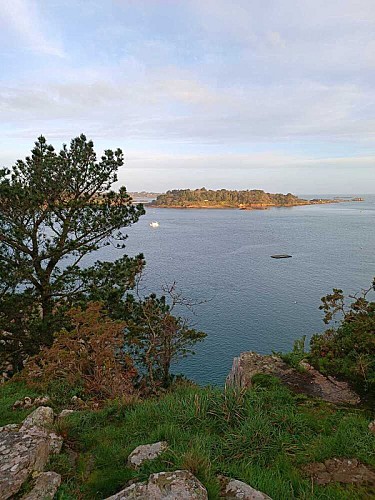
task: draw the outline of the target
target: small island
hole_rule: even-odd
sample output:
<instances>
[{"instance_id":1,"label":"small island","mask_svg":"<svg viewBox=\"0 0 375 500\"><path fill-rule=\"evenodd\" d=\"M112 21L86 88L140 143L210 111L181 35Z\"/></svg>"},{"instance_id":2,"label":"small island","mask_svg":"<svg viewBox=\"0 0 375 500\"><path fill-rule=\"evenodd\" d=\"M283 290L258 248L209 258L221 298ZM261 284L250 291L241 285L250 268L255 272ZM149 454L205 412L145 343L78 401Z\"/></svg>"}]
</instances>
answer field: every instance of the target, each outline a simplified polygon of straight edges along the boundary
<instances>
[{"instance_id":1,"label":"small island","mask_svg":"<svg viewBox=\"0 0 375 500\"><path fill-rule=\"evenodd\" d=\"M362 201L362 199L355 198L348 200L333 198L322 198L309 200L300 198L290 193L284 194L277 193L275 194L268 193L262 190L229 190L225 189L215 190L207 190L205 187L193 190L188 189L170 190L163 194L159 194L155 200L150 205L160 208L235 208L243 210L264 210L273 207L290 207L306 205L310 205L334 203L339 203L345 201Z\"/></svg>"}]
</instances>

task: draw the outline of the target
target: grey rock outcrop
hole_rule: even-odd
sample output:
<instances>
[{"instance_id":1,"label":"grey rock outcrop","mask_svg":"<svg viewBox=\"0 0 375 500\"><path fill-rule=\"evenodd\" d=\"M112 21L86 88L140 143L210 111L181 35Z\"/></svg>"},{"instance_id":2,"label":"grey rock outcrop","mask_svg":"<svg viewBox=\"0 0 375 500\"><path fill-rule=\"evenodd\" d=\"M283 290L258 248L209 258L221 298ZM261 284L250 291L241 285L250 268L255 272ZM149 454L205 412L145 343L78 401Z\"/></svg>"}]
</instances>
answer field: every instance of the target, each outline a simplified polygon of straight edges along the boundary
<instances>
[{"instance_id":1,"label":"grey rock outcrop","mask_svg":"<svg viewBox=\"0 0 375 500\"><path fill-rule=\"evenodd\" d=\"M346 382L337 381L334 377L326 377L316 370L306 362L300 363L304 371L299 371L285 363L280 357L273 355L263 355L253 352L244 352L238 357L234 358L232 368L226 380L226 385L242 388L251 386L253 376L257 374L265 374L274 376L280 379L282 383L288 387L293 391L299 393L303 393L313 397L317 397L329 402L339 404L357 404L360 400L359 396L352 390Z\"/></svg>"},{"instance_id":2,"label":"grey rock outcrop","mask_svg":"<svg viewBox=\"0 0 375 500\"><path fill-rule=\"evenodd\" d=\"M54 419L54 413L52 408L44 406L40 406L27 416L22 425L20 429L20 432L28 430L34 427L41 429L47 430L53 425Z\"/></svg>"},{"instance_id":3,"label":"grey rock outcrop","mask_svg":"<svg viewBox=\"0 0 375 500\"><path fill-rule=\"evenodd\" d=\"M3 500L10 498L18 492L23 484L33 472L39 472L43 470L49 458L50 450L50 445L48 436L44 433L37 435L24 432L20 432L9 431L0 434L0 499Z\"/></svg>"},{"instance_id":4,"label":"grey rock outcrop","mask_svg":"<svg viewBox=\"0 0 375 500\"><path fill-rule=\"evenodd\" d=\"M29 493L22 497L22 500L52 500L54 497L61 483L61 476L55 472L42 472L37 478L35 484L33 488Z\"/></svg>"},{"instance_id":5,"label":"grey rock outcrop","mask_svg":"<svg viewBox=\"0 0 375 500\"><path fill-rule=\"evenodd\" d=\"M241 481L232 479L233 480L229 480L223 492L223 499L228 500L233 500L237 499L246 500L272 500L271 498L262 492L257 490L253 488L249 485Z\"/></svg>"},{"instance_id":6,"label":"grey rock outcrop","mask_svg":"<svg viewBox=\"0 0 375 500\"><path fill-rule=\"evenodd\" d=\"M159 456L166 450L168 446L168 442L159 442L151 444L141 445L134 449L132 453L128 456L128 465L133 468L138 468L146 461L155 459Z\"/></svg>"},{"instance_id":7,"label":"grey rock outcrop","mask_svg":"<svg viewBox=\"0 0 375 500\"><path fill-rule=\"evenodd\" d=\"M173 472L162 472L151 475L147 482L143 482L135 483L113 496L106 499L108 500L124 500L131 499L154 500L208 500L207 491L197 478L187 471L182 470L178 470Z\"/></svg>"},{"instance_id":8,"label":"grey rock outcrop","mask_svg":"<svg viewBox=\"0 0 375 500\"><path fill-rule=\"evenodd\" d=\"M374 420L370 422L368 426L369 431L374 434L375 434L375 420Z\"/></svg>"},{"instance_id":9,"label":"grey rock outcrop","mask_svg":"<svg viewBox=\"0 0 375 500\"><path fill-rule=\"evenodd\" d=\"M5 426L0 434L0 500L5 500L12 497L19 492L22 486L34 473L43 472L51 454L60 452L63 443L62 438L50 431L54 417L53 410L48 407L39 407L30 414L24 421L20 429L12 424ZM39 482L45 484L50 477L54 485L57 482L54 475L43 476ZM50 498L42 496L41 498Z\"/></svg>"}]
</instances>

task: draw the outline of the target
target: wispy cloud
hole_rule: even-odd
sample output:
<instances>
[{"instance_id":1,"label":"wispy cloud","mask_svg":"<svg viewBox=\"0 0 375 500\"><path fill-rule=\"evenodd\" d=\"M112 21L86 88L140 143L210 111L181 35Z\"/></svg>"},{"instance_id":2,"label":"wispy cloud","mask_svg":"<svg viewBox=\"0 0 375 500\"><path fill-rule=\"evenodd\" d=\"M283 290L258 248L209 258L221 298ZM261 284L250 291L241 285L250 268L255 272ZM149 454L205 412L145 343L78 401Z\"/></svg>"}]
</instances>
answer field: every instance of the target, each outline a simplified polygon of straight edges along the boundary
<instances>
[{"instance_id":1,"label":"wispy cloud","mask_svg":"<svg viewBox=\"0 0 375 500\"><path fill-rule=\"evenodd\" d=\"M6 135L25 134L24 123L28 124L31 136L42 120L46 131L56 127L56 123L65 124L66 130L81 123L87 132L95 136L145 140L155 140L169 144L175 141L191 144L224 144L228 145L244 144L253 145L260 141L310 141L319 140L335 142L362 141L373 141L375 126L375 100L370 89L365 89L353 84L333 83L329 85L308 81L290 81L276 86L260 85L213 87L192 77L181 79L177 71L175 78L170 71L164 77L158 72L148 72L146 79L135 82L104 77L89 81L52 82L42 87L36 83L31 86L0 86L0 115L4 122L12 123L13 127Z\"/></svg>"},{"instance_id":2,"label":"wispy cloud","mask_svg":"<svg viewBox=\"0 0 375 500\"><path fill-rule=\"evenodd\" d=\"M282 152L267 151L241 154L237 153L215 154L165 154L155 151L150 152L136 151L127 151L126 156L126 160L127 168L154 170L178 170L182 169L221 170L239 170L262 169L274 168L293 169L297 167L303 168L318 167L323 165L326 167L336 167L345 166L353 168L373 168L374 162L374 156L368 156L330 157L316 159L306 155L287 154Z\"/></svg>"},{"instance_id":3,"label":"wispy cloud","mask_svg":"<svg viewBox=\"0 0 375 500\"><path fill-rule=\"evenodd\" d=\"M17 36L22 42L25 47L29 50L63 58L65 57L64 50L56 42L52 40L44 33L38 13L36 3L31 0L2 0L0 3L0 21L15 31Z\"/></svg>"}]
</instances>

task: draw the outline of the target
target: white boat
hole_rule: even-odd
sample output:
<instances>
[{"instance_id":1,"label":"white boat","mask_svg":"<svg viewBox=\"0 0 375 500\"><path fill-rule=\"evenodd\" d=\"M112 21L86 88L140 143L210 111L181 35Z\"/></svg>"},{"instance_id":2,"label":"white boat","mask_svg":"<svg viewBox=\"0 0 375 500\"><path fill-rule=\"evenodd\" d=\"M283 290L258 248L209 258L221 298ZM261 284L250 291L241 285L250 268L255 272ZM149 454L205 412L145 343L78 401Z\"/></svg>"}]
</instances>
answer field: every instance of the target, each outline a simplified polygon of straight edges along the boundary
<instances>
[{"instance_id":1,"label":"white boat","mask_svg":"<svg viewBox=\"0 0 375 500\"><path fill-rule=\"evenodd\" d=\"M154 228L160 227L159 226L159 222L155 221L152 222L151 221L149 225Z\"/></svg>"}]
</instances>

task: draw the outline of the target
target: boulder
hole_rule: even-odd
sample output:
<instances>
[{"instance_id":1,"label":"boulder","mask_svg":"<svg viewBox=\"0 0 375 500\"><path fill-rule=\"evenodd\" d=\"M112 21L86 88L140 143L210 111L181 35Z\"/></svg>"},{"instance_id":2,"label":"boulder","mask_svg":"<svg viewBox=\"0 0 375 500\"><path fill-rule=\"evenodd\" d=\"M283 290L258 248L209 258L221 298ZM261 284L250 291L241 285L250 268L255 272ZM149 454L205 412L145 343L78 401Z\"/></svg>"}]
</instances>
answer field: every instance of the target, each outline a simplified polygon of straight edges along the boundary
<instances>
[{"instance_id":1,"label":"boulder","mask_svg":"<svg viewBox=\"0 0 375 500\"><path fill-rule=\"evenodd\" d=\"M230 500L238 499L245 500L271 500L271 498L265 494L253 488L249 485L239 480L232 479L227 482L225 489L224 488L222 498Z\"/></svg>"},{"instance_id":2,"label":"boulder","mask_svg":"<svg viewBox=\"0 0 375 500\"><path fill-rule=\"evenodd\" d=\"M304 371L299 371L289 365L278 356L274 355L263 355L253 352L244 352L238 357L234 358L232 368L226 380L226 386L231 386L241 388L251 387L252 383L252 378L257 374L262 374L271 375L280 379L282 383L296 393L303 393L313 397L317 397L329 402L339 404L358 404L360 400L359 396L350 387L346 382L339 381L333 377L326 377L316 370L306 362L301 362L301 367Z\"/></svg>"},{"instance_id":3,"label":"boulder","mask_svg":"<svg viewBox=\"0 0 375 500\"><path fill-rule=\"evenodd\" d=\"M61 476L55 472L44 472L39 475L36 480L35 484L33 488L29 493L22 497L22 500L53 500L54 497L61 483Z\"/></svg>"},{"instance_id":4,"label":"boulder","mask_svg":"<svg viewBox=\"0 0 375 500\"><path fill-rule=\"evenodd\" d=\"M145 461L156 459L160 455L167 449L169 443L163 442L159 442L145 445L141 445L134 449L131 453L128 458L128 465L133 468L137 468L141 466Z\"/></svg>"},{"instance_id":5,"label":"boulder","mask_svg":"<svg viewBox=\"0 0 375 500\"><path fill-rule=\"evenodd\" d=\"M51 427L54 421L54 413L51 407L41 406L36 409L30 414L26 418L21 426L20 431L25 431L34 427L47 430Z\"/></svg>"},{"instance_id":6,"label":"boulder","mask_svg":"<svg viewBox=\"0 0 375 500\"><path fill-rule=\"evenodd\" d=\"M0 499L3 500L10 498L18 492L23 484L34 471L42 471L48 461L50 452L50 442L47 434L43 433L36 435L25 432L8 431L0 434Z\"/></svg>"},{"instance_id":7,"label":"boulder","mask_svg":"<svg viewBox=\"0 0 375 500\"><path fill-rule=\"evenodd\" d=\"M106 500L122 500L131 499L154 500L207 500L208 496L207 491L197 478L187 471L182 470L178 470L173 472L162 472L150 475L148 482L143 482L135 483L113 496L110 497Z\"/></svg>"},{"instance_id":8,"label":"boulder","mask_svg":"<svg viewBox=\"0 0 375 500\"><path fill-rule=\"evenodd\" d=\"M17 494L25 482L36 472L43 472L51 454L60 452L63 442L62 438L49 430L54 418L53 410L48 407L39 407L30 414L24 421L18 431L18 425L11 424L3 427L0 433L0 500L5 500ZM58 482L55 476L48 475L43 477L36 485L35 495L42 490L42 485L51 480L51 492L54 484ZM51 498L46 494L30 497L30 499L37 498Z\"/></svg>"}]
</instances>

